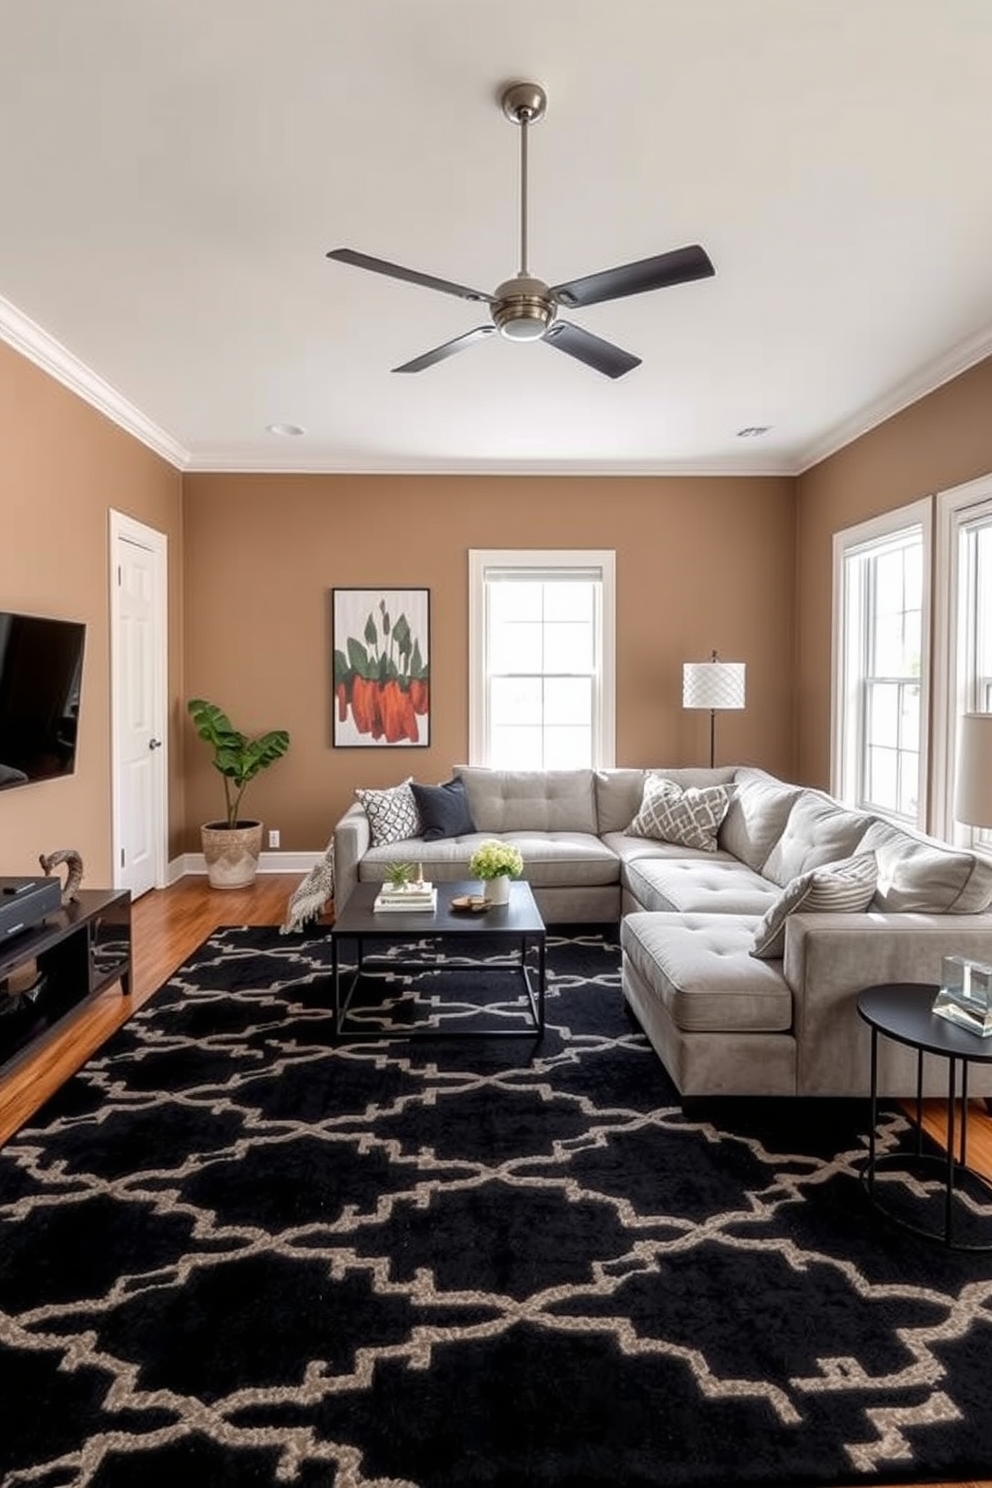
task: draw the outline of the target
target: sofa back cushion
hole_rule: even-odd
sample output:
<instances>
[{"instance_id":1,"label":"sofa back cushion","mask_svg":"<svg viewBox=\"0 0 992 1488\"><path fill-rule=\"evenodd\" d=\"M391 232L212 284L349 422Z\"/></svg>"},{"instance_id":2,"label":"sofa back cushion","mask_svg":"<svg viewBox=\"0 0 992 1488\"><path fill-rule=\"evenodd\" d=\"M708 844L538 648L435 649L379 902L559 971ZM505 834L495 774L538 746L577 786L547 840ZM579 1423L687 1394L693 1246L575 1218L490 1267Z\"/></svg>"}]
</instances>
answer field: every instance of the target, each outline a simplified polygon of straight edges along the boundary
<instances>
[{"instance_id":1,"label":"sofa back cushion","mask_svg":"<svg viewBox=\"0 0 992 1488\"><path fill-rule=\"evenodd\" d=\"M513 771L456 765L454 773L465 785L472 819L478 832L545 831L597 833L596 800L592 769Z\"/></svg>"},{"instance_id":2,"label":"sofa back cushion","mask_svg":"<svg viewBox=\"0 0 992 1488\"><path fill-rule=\"evenodd\" d=\"M663 777L685 788L701 788L713 785L729 785L734 779L734 767L714 767L633 768L629 767L595 771L595 783L598 829L601 835L625 832L641 807L645 781L648 776Z\"/></svg>"},{"instance_id":3,"label":"sofa back cushion","mask_svg":"<svg viewBox=\"0 0 992 1488\"><path fill-rule=\"evenodd\" d=\"M962 848L957 848L923 836L916 836L888 822L876 820L869 827L860 844L861 850L874 850L878 862L879 878L873 906L889 912L913 911L963 914L984 912L992 903L992 861Z\"/></svg>"},{"instance_id":4,"label":"sofa back cushion","mask_svg":"<svg viewBox=\"0 0 992 1488\"><path fill-rule=\"evenodd\" d=\"M755 767L741 767L735 771L733 797L719 832L718 845L759 873L784 829L792 806L802 791L802 787L785 783Z\"/></svg>"},{"instance_id":5,"label":"sofa back cushion","mask_svg":"<svg viewBox=\"0 0 992 1488\"><path fill-rule=\"evenodd\" d=\"M781 836L767 857L762 870L764 876L783 887L802 874L823 865L849 857L862 840L872 820L869 816L839 807L831 798L813 790L804 790L793 805Z\"/></svg>"}]
</instances>

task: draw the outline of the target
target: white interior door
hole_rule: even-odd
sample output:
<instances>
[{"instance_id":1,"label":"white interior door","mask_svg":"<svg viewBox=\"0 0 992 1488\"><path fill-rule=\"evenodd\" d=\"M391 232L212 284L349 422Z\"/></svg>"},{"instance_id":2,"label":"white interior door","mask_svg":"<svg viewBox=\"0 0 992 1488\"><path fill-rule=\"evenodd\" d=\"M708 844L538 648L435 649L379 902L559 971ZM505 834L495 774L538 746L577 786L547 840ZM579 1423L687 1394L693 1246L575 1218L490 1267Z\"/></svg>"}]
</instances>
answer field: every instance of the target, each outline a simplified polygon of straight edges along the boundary
<instances>
[{"instance_id":1,"label":"white interior door","mask_svg":"<svg viewBox=\"0 0 992 1488\"><path fill-rule=\"evenodd\" d=\"M114 887L130 889L133 898L167 882L167 752L165 735L167 658L166 579L167 540L164 535L116 512L111 512L111 607L114 852Z\"/></svg>"}]
</instances>

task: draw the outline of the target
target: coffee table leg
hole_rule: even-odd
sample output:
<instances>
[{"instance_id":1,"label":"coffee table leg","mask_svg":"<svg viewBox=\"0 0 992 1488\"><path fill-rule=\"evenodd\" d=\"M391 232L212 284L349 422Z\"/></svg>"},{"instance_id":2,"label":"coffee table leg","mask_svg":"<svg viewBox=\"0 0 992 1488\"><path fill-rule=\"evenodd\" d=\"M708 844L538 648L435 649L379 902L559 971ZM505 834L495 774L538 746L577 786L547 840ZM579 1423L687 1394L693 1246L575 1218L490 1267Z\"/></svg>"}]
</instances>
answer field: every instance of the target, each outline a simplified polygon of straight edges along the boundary
<instances>
[{"instance_id":1,"label":"coffee table leg","mask_svg":"<svg viewBox=\"0 0 992 1488\"><path fill-rule=\"evenodd\" d=\"M340 1031L340 975L338 941L337 937L332 935L331 939L332 961L332 974L334 994L333 1036L336 1040Z\"/></svg>"},{"instance_id":2,"label":"coffee table leg","mask_svg":"<svg viewBox=\"0 0 992 1488\"><path fill-rule=\"evenodd\" d=\"M954 1181L955 1147L956 1063L956 1057L952 1055L948 1059L948 1087L946 1121L947 1125L946 1140L947 1161L946 1166L945 1213L945 1244L950 1246L952 1242L952 1208Z\"/></svg>"},{"instance_id":3,"label":"coffee table leg","mask_svg":"<svg viewBox=\"0 0 992 1488\"><path fill-rule=\"evenodd\" d=\"M877 1096L877 1044L878 1036L876 1028L871 1026L870 1109L869 1144L867 1183L869 1200L874 1201L876 1150Z\"/></svg>"}]
</instances>

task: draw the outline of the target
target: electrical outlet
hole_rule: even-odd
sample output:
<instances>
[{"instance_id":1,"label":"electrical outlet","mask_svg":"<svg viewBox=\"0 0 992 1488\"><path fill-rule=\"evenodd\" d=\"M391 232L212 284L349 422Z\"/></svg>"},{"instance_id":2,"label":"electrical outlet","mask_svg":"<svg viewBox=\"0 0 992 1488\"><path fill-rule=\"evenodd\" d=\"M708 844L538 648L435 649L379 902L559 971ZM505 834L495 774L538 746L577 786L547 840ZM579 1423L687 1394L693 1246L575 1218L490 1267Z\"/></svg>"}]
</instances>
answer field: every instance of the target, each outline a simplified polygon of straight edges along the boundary
<instances>
[{"instance_id":1,"label":"electrical outlet","mask_svg":"<svg viewBox=\"0 0 992 1488\"><path fill-rule=\"evenodd\" d=\"M270 829L268 833L268 847L271 849L278 849L280 846L280 831L277 829Z\"/></svg>"}]
</instances>

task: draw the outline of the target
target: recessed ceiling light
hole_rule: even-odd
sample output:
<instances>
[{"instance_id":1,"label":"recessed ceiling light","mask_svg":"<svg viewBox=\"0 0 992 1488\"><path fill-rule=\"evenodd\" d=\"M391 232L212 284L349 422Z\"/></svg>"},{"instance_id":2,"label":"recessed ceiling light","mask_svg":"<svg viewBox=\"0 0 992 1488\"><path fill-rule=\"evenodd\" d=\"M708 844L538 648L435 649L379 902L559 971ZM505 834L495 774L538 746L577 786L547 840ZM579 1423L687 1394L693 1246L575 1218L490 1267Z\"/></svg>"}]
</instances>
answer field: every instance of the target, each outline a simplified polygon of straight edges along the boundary
<instances>
[{"instance_id":1,"label":"recessed ceiling light","mask_svg":"<svg viewBox=\"0 0 992 1488\"><path fill-rule=\"evenodd\" d=\"M306 431L303 427L290 423L272 423L267 426L267 432L275 436L284 437L298 437L304 435Z\"/></svg>"},{"instance_id":2,"label":"recessed ceiling light","mask_svg":"<svg viewBox=\"0 0 992 1488\"><path fill-rule=\"evenodd\" d=\"M736 437L741 438L754 438L763 436L769 432L771 426L747 426L738 430Z\"/></svg>"}]
</instances>

